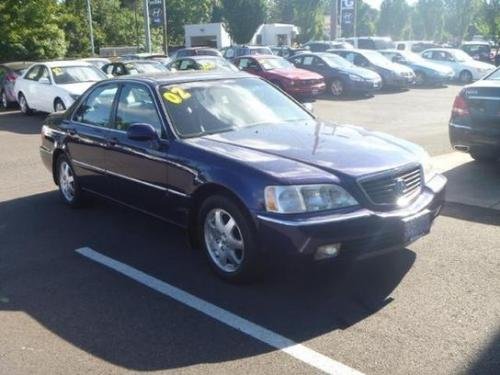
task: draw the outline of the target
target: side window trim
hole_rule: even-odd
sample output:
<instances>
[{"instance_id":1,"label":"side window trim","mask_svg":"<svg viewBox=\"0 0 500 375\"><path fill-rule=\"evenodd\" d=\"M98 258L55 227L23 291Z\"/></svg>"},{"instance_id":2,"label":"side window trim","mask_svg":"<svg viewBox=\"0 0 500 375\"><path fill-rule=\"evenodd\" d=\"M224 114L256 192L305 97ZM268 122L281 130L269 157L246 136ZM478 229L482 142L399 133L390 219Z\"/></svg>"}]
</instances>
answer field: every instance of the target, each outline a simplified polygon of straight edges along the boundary
<instances>
[{"instance_id":1,"label":"side window trim","mask_svg":"<svg viewBox=\"0 0 500 375\"><path fill-rule=\"evenodd\" d=\"M78 106L76 106L70 116L71 122L74 122L80 125L103 130L108 130L117 131L119 130L114 129L114 121L116 105L117 105L118 95L121 91L122 83L112 82L107 82L107 83L100 85L95 86L92 91L90 89L82 99ZM107 86L111 86L116 84L117 90L115 94L111 108L110 115L110 126L106 127L90 124L76 120L76 116L81 106L85 104L90 95L96 90L100 88L104 88Z\"/></svg>"}]
</instances>

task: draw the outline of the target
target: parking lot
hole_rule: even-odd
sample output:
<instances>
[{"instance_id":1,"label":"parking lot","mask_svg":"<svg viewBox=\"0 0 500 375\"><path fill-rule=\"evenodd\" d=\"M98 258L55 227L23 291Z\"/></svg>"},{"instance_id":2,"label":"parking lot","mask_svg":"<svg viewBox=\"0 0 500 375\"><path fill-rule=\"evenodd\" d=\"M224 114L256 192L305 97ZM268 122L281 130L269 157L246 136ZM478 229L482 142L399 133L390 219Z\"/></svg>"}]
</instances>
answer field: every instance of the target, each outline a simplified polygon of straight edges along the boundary
<instances>
[{"instance_id":1,"label":"parking lot","mask_svg":"<svg viewBox=\"0 0 500 375\"><path fill-rule=\"evenodd\" d=\"M447 124L453 99L462 87L453 85L443 88L415 89L401 93L384 92L372 98L335 101L325 98L314 103L315 112L321 119L357 125L395 135L426 147L438 168L449 179L447 202L431 233L409 247L356 263L350 271L337 274L326 268L281 262L258 283L240 286L223 283L211 273L200 253L190 249L184 232L161 221L114 204L95 199L89 207L73 211L62 204L52 178L40 162L38 151L43 114L27 117L14 110L0 114L0 374L50 373L54 374L83 373L111 374L126 371L166 371L189 374L215 373L308 374L334 369L333 373L400 374L495 374L500 367L500 164L481 165L449 148Z\"/></svg>"}]
</instances>

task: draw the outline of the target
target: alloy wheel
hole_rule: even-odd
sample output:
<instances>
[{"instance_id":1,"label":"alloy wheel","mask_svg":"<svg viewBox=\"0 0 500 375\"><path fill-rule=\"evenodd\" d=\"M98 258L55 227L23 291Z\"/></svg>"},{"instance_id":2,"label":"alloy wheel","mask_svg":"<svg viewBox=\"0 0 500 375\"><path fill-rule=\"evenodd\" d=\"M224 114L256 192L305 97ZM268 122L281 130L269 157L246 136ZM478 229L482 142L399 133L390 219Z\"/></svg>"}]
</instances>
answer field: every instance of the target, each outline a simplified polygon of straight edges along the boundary
<instances>
[{"instance_id":1,"label":"alloy wheel","mask_svg":"<svg viewBox=\"0 0 500 375\"><path fill-rule=\"evenodd\" d=\"M59 172L59 184L62 193L64 197L67 201L71 203L75 198L75 184L73 172L70 166L66 160L61 162Z\"/></svg>"},{"instance_id":2,"label":"alloy wheel","mask_svg":"<svg viewBox=\"0 0 500 375\"><path fill-rule=\"evenodd\" d=\"M59 100L57 100L55 104L55 107L54 108L56 112L58 112L65 111L66 109L65 105Z\"/></svg>"},{"instance_id":3,"label":"alloy wheel","mask_svg":"<svg viewBox=\"0 0 500 375\"><path fill-rule=\"evenodd\" d=\"M204 226L204 241L210 257L219 269L227 273L232 273L238 271L244 259L244 241L239 226L233 217L226 211L220 208L213 208L206 216Z\"/></svg>"},{"instance_id":4,"label":"alloy wheel","mask_svg":"<svg viewBox=\"0 0 500 375\"><path fill-rule=\"evenodd\" d=\"M465 84L470 83L472 80L472 75L471 73L467 71L464 71L460 73L460 77L459 77L461 82Z\"/></svg>"},{"instance_id":5,"label":"alloy wheel","mask_svg":"<svg viewBox=\"0 0 500 375\"><path fill-rule=\"evenodd\" d=\"M24 96L22 94L19 99L19 103L20 107L22 113L26 114L28 112L28 108L26 100Z\"/></svg>"},{"instance_id":6,"label":"alloy wheel","mask_svg":"<svg viewBox=\"0 0 500 375\"><path fill-rule=\"evenodd\" d=\"M419 85L423 85L425 81L425 77L423 73L421 72L416 72L416 84Z\"/></svg>"},{"instance_id":7,"label":"alloy wheel","mask_svg":"<svg viewBox=\"0 0 500 375\"><path fill-rule=\"evenodd\" d=\"M344 90L342 82L338 80L333 80L330 86L330 90L332 94L334 97L338 97L342 95Z\"/></svg>"}]
</instances>

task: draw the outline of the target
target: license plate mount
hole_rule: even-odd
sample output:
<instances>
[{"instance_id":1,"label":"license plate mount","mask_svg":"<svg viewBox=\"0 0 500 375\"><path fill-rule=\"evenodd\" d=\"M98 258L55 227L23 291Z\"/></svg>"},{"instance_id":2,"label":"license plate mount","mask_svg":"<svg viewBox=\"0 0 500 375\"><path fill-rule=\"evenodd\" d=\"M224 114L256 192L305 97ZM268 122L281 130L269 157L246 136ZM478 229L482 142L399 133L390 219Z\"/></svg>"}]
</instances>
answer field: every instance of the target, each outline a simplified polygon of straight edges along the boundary
<instances>
[{"instance_id":1,"label":"license plate mount","mask_svg":"<svg viewBox=\"0 0 500 375\"><path fill-rule=\"evenodd\" d=\"M431 225L431 213L427 211L425 212L411 217L403 220L404 224L404 238L406 243L413 242L429 233Z\"/></svg>"}]
</instances>

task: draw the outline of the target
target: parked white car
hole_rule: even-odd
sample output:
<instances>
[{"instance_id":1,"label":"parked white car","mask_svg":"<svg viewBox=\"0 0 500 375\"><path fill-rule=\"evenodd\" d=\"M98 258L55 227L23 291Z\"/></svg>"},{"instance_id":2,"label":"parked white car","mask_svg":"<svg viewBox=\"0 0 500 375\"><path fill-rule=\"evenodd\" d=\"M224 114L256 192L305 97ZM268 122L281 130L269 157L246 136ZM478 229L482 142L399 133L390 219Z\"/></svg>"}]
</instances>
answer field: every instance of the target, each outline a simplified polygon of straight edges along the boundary
<instances>
[{"instance_id":1,"label":"parked white car","mask_svg":"<svg viewBox=\"0 0 500 375\"><path fill-rule=\"evenodd\" d=\"M454 71L456 79L463 83L469 83L474 80L478 80L495 69L494 65L474 60L473 58L463 51L459 49L435 48L426 50L421 54L423 58L427 59L439 64L451 67Z\"/></svg>"},{"instance_id":2,"label":"parked white car","mask_svg":"<svg viewBox=\"0 0 500 375\"><path fill-rule=\"evenodd\" d=\"M34 64L20 77L16 81L14 90L22 112L29 115L34 111L49 112L47 113L62 111L72 105L75 100L96 82L107 78L106 74L91 64L86 62L78 61L54 61Z\"/></svg>"}]
</instances>

